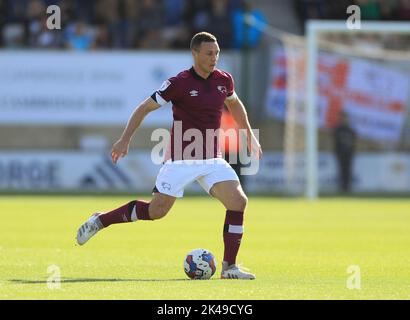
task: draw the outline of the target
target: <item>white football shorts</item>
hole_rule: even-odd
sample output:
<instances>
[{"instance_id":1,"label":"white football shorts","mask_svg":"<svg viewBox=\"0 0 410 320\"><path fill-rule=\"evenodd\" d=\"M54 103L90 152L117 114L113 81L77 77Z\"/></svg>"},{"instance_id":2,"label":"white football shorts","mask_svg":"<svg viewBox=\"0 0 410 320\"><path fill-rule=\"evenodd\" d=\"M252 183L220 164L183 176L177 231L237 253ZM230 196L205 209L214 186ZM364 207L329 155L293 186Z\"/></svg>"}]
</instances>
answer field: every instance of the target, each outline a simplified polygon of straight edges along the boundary
<instances>
[{"instance_id":1,"label":"white football shorts","mask_svg":"<svg viewBox=\"0 0 410 320\"><path fill-rule=\"evenodd\" d=\"M181 160L173 161L169 160L164 163L158 174L154 190L164 194L179 198L183 197L184 190L186 186L195 181L199 183L204 190L208 193L214 184L219 182L232 180L239 181L239 179L236 173L229 164L222 158L212 158L214 159L198 160Z\"/></svg>"}]
</instances>

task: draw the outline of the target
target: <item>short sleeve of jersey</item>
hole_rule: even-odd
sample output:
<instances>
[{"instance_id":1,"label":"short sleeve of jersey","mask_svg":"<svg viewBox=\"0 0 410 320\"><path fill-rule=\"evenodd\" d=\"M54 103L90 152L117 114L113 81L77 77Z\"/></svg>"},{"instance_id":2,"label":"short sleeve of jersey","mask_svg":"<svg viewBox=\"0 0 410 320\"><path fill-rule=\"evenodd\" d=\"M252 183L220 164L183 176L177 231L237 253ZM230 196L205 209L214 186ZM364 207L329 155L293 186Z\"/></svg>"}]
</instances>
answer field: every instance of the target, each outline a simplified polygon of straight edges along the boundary
<instances>
[{"instance_id":1,"label":"short sleeve of jersey","mask_svg":"<svg viewBox=\"0 0 410 320\"><path fill-rule=\"evenodd\" d=\"M228 76L227 81L227 98L230 99L235 97L235 87L233 77L228 73L225 74Z\"/></svg>"},{"instance_id":2,"label":"short sleeve of jersey","mask_svg":"<svg viewBox=\"0 0 410 320\"><path fill-rule=\"evenodd\" d=\"M156 96L159 101L156 101L161 105L166 103L170 101L176 100L178 96L178 91L177 80L179 80L175 77L172 77L165 81L164 81L160 88L156 91Z\"/></svg>"}]
</instances>

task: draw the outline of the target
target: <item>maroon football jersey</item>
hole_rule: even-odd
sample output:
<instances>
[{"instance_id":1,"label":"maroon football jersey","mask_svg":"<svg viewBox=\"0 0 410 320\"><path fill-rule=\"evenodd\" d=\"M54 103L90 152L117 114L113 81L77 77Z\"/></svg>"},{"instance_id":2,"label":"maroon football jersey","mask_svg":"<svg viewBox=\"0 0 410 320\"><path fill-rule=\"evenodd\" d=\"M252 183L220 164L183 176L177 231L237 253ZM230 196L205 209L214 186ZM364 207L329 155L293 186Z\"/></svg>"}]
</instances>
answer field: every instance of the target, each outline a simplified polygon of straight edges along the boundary
<instances>
[{"instance_id":1,"label":"maroon football jersey","mask_svg":"<svg viewBox=\"0 0 410 320\"><path fill-rule=\"evenodd\" d=\"M170 101L172 102L173 117L174 121L171 133L171 138L170 147L164 160L171 158L174 160L189 159L203 159L221 157L221 153L217 142L218 138L207 139L212 141L207 141L206 136L206 130L209 129L215 130L220 128L225 99L234 96L234 82L232 77L229 73L216 69L205 79L199 76L193 68L183 71L176 76L167 80L157 92L158 103L163 104ZM198 129L202 136L202 154L196 154L195 150L190 147L186 149L197 137L188 135L184 136L185 133L189 134L193 131L186 132L190 129Z\"/></svg>"}]
</instances>

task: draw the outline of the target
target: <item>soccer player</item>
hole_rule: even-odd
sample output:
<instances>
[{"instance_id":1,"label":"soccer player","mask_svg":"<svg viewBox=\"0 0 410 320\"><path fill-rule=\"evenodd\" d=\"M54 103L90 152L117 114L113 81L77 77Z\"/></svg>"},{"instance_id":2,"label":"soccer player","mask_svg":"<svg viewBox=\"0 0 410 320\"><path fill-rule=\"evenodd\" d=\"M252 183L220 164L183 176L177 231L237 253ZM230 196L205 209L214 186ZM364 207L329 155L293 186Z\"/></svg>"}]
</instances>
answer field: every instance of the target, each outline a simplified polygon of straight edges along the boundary
<instances>
[{"instance_id":1,"label":"soccer player","mask_svg":"<svg viewBox=\"0 0 410 320\"><path fill-rule=\"evenodd\" d=\"M246 130L248 150L259 160L262 155L262 149L251 129L244 105L234 91L234 81L230 74L216 68L220 51L216 37L209 33L201 32L192 37L190 46L194 62L194 66L165 81L159 90L155 92L134 110L120 138L112 147L111 155L113 163L127 155L132 136L146 115L170 101L172 105L174 123L171 134L170 150L158 175L153 192L153 197L150 202L135 200L107 213L96 213L80 226L77 233L77 241L81 246L100 230L116 223L123 223L144 220L154 220L162 218L168 213L177 198L182 198L185 186L196 180L212 196L218 199L227 208L223 232L224 250L221 279L255 279L255 275L244 271L235 264L242 237L244 214L248 200L241 186L237 175L230 165L221 157L217 144L211 144L206 141L206 131L210 129L217 130L220 126L224 104L226 105L240 128ZM203 150L194 149L196 154L190 158L184 150L192 142L184 140L176 128L182 125L182 134L191 129L197 129L203 136ZM211 151L208 145L212 145ZM203 161L197 161L198 157Z\"/></svg>"}]
</instances>

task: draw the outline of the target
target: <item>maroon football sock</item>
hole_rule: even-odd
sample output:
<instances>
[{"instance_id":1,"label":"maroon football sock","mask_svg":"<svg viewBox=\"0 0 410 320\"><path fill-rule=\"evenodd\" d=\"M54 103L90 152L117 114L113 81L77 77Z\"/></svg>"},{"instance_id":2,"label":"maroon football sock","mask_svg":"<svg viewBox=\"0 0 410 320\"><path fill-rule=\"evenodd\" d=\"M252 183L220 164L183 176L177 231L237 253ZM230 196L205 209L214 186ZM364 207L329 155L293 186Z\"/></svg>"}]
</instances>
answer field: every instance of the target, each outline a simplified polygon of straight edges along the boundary
<instances>
[{"instance_id":1,"label":"maroon football sock","mask_svg":"<svg viewBox=\"0 0 410 320\"><path fill-rule=\"evenodd\" d=\"M235 264L243 233L243 218L244 212L227 210L226 215L224 226L223 236L224 242L224 259L222 259L228 263L228 265Z\"/></svg>"},{"instance_id":2,"label":"maroon football sock","mask_svg":"<svg viewBox=\"0 0 410 320\"><path fill-rule=\"evenodd\" d=\"M116 209L106 213L99 215L99 219L104 227L107 227L112 224L121 223L132 222L138 220L151 220L149 213L149 202L138 200L136 201L132 201Z\"/></svg>"}]
</instances>

